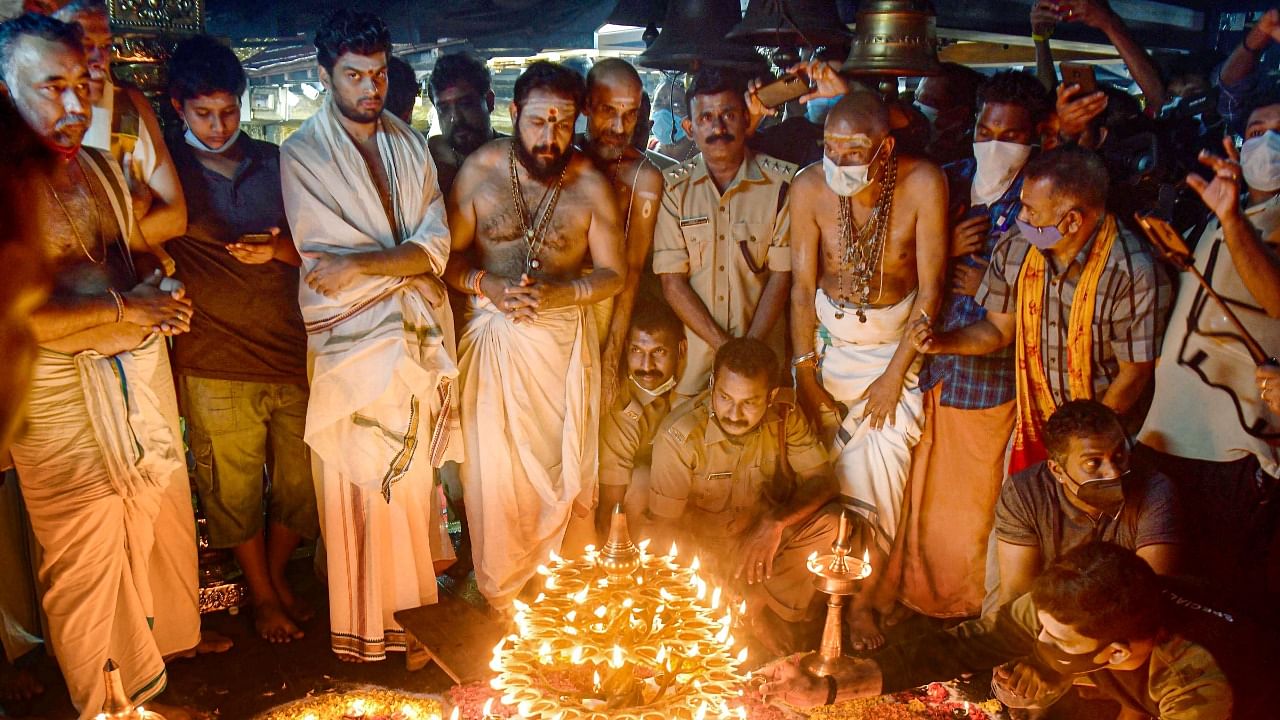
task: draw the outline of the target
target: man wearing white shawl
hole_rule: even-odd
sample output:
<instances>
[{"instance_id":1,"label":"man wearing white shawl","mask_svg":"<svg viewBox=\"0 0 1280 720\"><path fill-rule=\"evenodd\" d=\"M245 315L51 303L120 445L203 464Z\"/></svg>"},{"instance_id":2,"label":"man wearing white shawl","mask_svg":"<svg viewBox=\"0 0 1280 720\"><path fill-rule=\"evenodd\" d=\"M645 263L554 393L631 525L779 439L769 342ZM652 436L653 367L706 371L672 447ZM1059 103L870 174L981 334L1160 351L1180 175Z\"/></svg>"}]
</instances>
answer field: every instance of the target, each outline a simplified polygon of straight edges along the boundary
<instances>
[{"instance_id":1,"label":"man wearing white shawl","mask_svg":"<svg viewBox=\"0 0 1280 720\"><path fill-rule=\"evenodd\" d=\"M442 495L434 471L446 460L461 460L455 408L457 372L451 315L441 281L450 245L443 201L425 139L383 109L390 35L380 18L340 9L325 20L315 37L321 79L329 94L323 106L281 148L282 189L291 232L302 259L301 309L307 329L311 392L304 438L313 452L321 526L327 557L332 649L345 661L381 660L388 650L406 650L406 635L393 618L394 612L436 602L436 573L454 559L442 518Z\"/></svg>"},{"instance_id":2,"label":"man wearing white shawl","mask_svg":"<svg viewBox=\"0 0 1280 720\"><path fill-rule=\"evenodd\" d=\"M572 151L573 126L585 92L583 79L570 69L539 61L518 78L510 111L515 129L513 138L494 140L467 158L448 197L453 244L448 281L469 297L469 317L460 342L463 427L467 458L461 469L479 589L497 612L509 612L515 597L553 550L572 553L595 541L592 512L596 499L600 372L597 330L591 305L620 291L626 273L615 204L608 181L587 158ZM593 269L584 275L588 251ZM474 252L475 268L465 254Z\"/></svg>"},{"instance_id":3,"label":"man wearing white shawl","mask_svg":"<svg viewBox=\"0 0 1280 720\"><path fill-rule=\"evenodd\" d=\"M903 339L912 318L935 313L940 302L946 250L946 184L941 169L927 161L896 155L884 104L874 93L849 93L829 112L824 129L824 162L799 172L791 191L792 331L797 388L802 407L832 444L835 470L844 504L867 519L875 538L869 544L874 572L850 608L850 633L858 649L874 649L884 642L871 610L896 533L914 444L920 440L923 405L917 379L920 362L915 348ZM894 597L875 604L885 611L893 605Z\"/></svg>"}]
</instances>

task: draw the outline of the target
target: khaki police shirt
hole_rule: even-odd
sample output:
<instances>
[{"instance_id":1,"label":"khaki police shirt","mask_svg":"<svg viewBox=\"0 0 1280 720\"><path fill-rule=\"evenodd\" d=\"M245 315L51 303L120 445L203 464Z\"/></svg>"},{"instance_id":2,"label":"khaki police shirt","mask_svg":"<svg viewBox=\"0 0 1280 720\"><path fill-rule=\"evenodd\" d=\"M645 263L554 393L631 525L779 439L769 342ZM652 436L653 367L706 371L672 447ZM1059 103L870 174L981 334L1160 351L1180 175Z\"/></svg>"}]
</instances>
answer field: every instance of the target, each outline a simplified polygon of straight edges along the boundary
<instances>
[{"instance_id":1,"label":"khaki police shirt","mask_svg":"<svg viewBox=\"0 0 1280 720\"><path fill-rule=\"evenodd\" d=\"M632 471L638 467L648 467L651 463L653 440L661 423L666 418L676 400L673 390L655 397L636 388L630 379L625 381L629 391L625 405L620 403L603 418L601 425L600 452L600 485L626 486L630 484Z\"/></svg>"},{"instance_id":2,"label":"khaki police shirt","mask_svg":"<svg viewBox=\"0 0 1280 720\"><path fill-rule=\"evenodd\" d=\"M654 235L653 273L658 274L687 274L694 293L699 297L716 323L733 337L746 335L771 271L790 272L788 187L797 169L795 165L749 150L739 170L722 195L717 189L701 154L664 172L664 193ZM694 395L705 388L713 357L710 347L692 332L688 332L687 365L677 390L684 396Z\"/></svg>"},{"instance_id":3,"label":"khaki police shirt","mask_svg":"<svg viewBox=\"0 0 1280 720\"><path fill-rule=\"evenodd\" d=\"M742 437L727 436L710 417L710 392L705 392L671 412L655 437L650 482L649 511L654 517L681 521L681 525L706 538L728 538L752 528L762 514L771 507L767 494L779 471L779 432L785 432L788 462L798 479L828 466L828 455L797 407L789 409L783 429L782 403L774 402L758 427ZM819 474L811 482L826 482Z\"/></svg>"}]
</instances>

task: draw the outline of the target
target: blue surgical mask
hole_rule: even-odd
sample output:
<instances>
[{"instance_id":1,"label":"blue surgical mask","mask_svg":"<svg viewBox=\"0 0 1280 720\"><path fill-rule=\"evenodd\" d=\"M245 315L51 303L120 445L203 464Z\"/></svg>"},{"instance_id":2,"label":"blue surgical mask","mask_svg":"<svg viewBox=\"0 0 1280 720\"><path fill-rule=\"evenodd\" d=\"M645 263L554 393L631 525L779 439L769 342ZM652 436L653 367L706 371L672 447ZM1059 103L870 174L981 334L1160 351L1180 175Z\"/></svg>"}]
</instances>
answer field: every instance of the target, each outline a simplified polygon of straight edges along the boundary
<instances>
[{"instance_id":1,"label":"blue surgical mask","mask_svg":"<svg viewBox=\"0 0 1280 720\"><path fill-rule=\"evenodd\" d=\"M1065 214L1062 219L1052 224L1044 226L1036 226L1019 218L1015 221L1022 234L1030 244L1042 251L1047 250L1058 244L1063 239L1063 234L1058 226L1066 218Z\"/></svg>"},{"instance_id":2,"label":"blue surgical mask","mask_svg":"<svg viewBox=\"0 0 1280 720\"><path fill-rule=\"evenodd\" d=\"M652 113L652 133L659 143L671 145L685 139L686 135L682 127L678 122L672 110L668 109L658 109Z\"/></svg>"},{"instance_id":3,"label":"blue surgical mask","mask_svg":"<svg viewBox=\"0 0 1280 720\"><path fill-rule=\"evenodd\" d=\"M842 96L838 96L833 98L819 98L811 100L805 104L805 114L808 121L813 124L818 125L823 125L830 110L840 100Z\"/></svg>"},{"instance_id":4,"label":"blue surgical mask","mask_svg":"<svg viewBox=\"0 0 1280 720\"><path fill-rule=\"evenodd\" d=\"M211 148L205 145L188 127L184 134L184 138L187 144L195 148L209 153L218 154L224 153L234 145L240 136L241 130L238 128L228 140L217 149Z\"/></svg>"}]
</instances>

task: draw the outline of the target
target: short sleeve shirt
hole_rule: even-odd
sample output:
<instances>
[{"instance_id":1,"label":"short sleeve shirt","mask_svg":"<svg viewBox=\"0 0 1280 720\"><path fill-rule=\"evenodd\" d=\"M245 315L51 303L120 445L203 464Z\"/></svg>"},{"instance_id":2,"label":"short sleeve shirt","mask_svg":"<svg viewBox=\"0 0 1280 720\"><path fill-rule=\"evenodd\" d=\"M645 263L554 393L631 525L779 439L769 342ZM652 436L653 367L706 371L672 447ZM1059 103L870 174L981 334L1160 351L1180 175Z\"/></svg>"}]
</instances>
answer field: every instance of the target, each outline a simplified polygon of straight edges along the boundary
<instances>
[{"instance_id":1,"label":"short sleeve shirt","mask_svg":"<svg viewBox=\"0 0 1280 720\"><path fill-rule=\"evenodd\" d=\"M705 392L681 406L667 417L655 438L650 483L649 512L656 517L676 520L705 538L729 538L751 528L770 505L768 492L780 469L780 433L785 433L787 458L797 478L828 466L828 455L798 409L791 409L785 413L785 427L781 403L771 406L760 425L744 436L735 437L725 434L710 416L710 393Z\"/></svg>"},{"instance_id":2,"label":"short sleeve shirt","mask_svg":"<svg viewBox=\"0 0 1280 720\"><path fill-rule=\"evenodd\" d=\"M789 236L790 224L787 192L797 167L766 155L750 152L723 193L719 192L701 154L664 173L664 192L654 234L653 270L655 274L686 274L693 290L718 326L733 337L741 337L748 331L771 271L790 272ZM710 350L695 336L691 336L687 367L678 390L685 396L695 395L705 384L704 369L709 369Z\"/></svg>"},{"instance_id":3,"label":"short sleeve shirt","mask_svg":"<svg viewBox=\"0 0 1280 720\"><path fill-rule=\"evenodd\" d=\"M184 283L195 308L190 332L174 337L174 366L180 374L225 380L306 384L306 334L298 303L299 269L274 260L256 266L239 262L225 248L244 234L266 232L270 227L288 229L282 200L278 149L273 145L243 136L238 142L245 144L245 157L231 179L203 166L181 138L171 139L170 148L185 194L190 219L185 236L173 239L165 246L176 262L175 277Z\"/></svg>"},{"instance_id":4,"label":"short sleeve shirt","mask_svg":"<svg viewBox=\"0 0 1280 720\"><path fill-rule=\"evenodd\" d=\"M1172 283L1144 245L1121 225L1098 282L1091 325L1093 335L1091 369L1095 397L1101 397L1117 376L1120 362L1137 363L1153 361L1157 358L1172 298ZM1096 239L1095 234L1066 268L1056 268L1051 256L1046 255L1041 341L1045 373L1056 404L1061 405L1071 400L1067 356L1070 309L1083 268ZM1024 261L1030 253L1041 252L1032 247L1015 226L999 243L975 298L989 313L1016 314L1018 310L1018 279Z\"/></svg>"},{"instance_id":5,"label":"short sleeve shirt","mask_svg":"<svg viewBox=\"0 0 1280 720\"><path fill-rule=\"evenodd\" d=\"M673 401L673 391L654 397L632 388L627 403L605 414L601 424L600 451L600 481L601 485L629 486L632 471L638 467L648 467L651 463L653 439L660 425L670 411Z\"/></svg>"},{"instance_id":6,"label":"short sleeve shirt","mask_svg":"<svg viewBox=\"0 0 1280 720\"><path fill-rule=\"evenodd\" d=\"M1135 551L1146 546L1158 544L1178 544L1182 542L1181 521L1172 482L1163 474L1131 475L1125 483L1126 502L1112 517L1104 514L1096 520L1068 500L1065 489L1043 462L1012 476L1003 486L996 508L995 529L997 539L1013 545L1038 547L1044 566L1078 546L1094 540L1112 542Z\"/></svg>"}]
</instances>

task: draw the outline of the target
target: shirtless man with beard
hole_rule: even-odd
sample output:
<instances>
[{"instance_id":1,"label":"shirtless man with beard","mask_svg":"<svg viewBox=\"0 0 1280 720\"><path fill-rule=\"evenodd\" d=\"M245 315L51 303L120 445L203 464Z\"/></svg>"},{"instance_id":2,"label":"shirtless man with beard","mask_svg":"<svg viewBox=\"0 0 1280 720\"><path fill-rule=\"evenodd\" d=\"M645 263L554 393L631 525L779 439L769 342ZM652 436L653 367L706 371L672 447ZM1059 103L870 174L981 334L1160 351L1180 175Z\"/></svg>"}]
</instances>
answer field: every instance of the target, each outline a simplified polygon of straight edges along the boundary
<instances>
[{"instance_id":1,"label":"shirtless man with beard","mask_svg":"<svg viewBox=\"0 0 1280 720\"><path fill-rule=\"evenodd\" d=\"M461 407L465 454L462 479L479 588L497 612L508 613L517 594L553 550L571 553L594 541L593 507L596 497L599 408L599 351L595 317L590 306L620 292L626 272L614 198L606 179L586 157L572 151L573 126L585 94L582 78L569 69L548 62L535 62L517 79L511 111L515 137L491 142L472 154L462 166L448 199L448 219L453 241L446 282L470 296L468 315L459 348L462 389ZM588 251L593 269L584 275Z\"/></svg>"},{"instance_id":2,"label":"shirtless man with beard","mask_svg":"<svg viewBox=\"0 0 1280 720\"><path fill-rule=\"evenodd\" d=\"M662 189L662 174L632 142L643 102L643 84L636 70L624 60L609 58L596 63L587 75L586 132L577 142L596 166L609 180L617 202L626 264L626 276L622 290L615 299L596 304L598 329L603 343L601 408L611 408L620 380L619 366L633 309L647 268ZM654 299L662 296L655 276L650 275L645 291Z\"/></svg>"}]
</instances>

